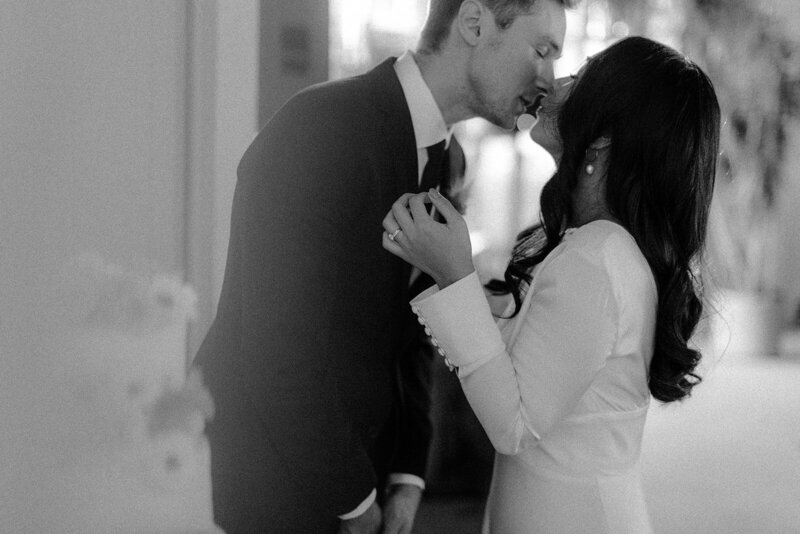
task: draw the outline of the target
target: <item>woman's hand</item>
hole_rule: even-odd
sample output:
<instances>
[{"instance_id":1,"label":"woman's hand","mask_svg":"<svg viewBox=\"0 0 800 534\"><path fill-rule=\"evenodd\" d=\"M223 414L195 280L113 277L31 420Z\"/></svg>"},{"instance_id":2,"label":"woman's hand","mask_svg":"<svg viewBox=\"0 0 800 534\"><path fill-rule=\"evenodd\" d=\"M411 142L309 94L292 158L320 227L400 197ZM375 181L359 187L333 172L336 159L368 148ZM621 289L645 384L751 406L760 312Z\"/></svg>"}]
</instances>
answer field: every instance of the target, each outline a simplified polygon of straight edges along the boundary
<instances>
[{"instance_id":1,"label":"woman's hand","mask_svg":"<svg viewBox=\"0 0 800 534\"><path fill-rule=\"evenodd\" d=\"M433 188L428 193L404 194L395 202L383 222L383 248L429 274L441 289L466 276L474 271L469 235L466 223L453 205ZM425 202L429 200L446 221L439 224L430 214Z\"/></svg>"}]
</instances>

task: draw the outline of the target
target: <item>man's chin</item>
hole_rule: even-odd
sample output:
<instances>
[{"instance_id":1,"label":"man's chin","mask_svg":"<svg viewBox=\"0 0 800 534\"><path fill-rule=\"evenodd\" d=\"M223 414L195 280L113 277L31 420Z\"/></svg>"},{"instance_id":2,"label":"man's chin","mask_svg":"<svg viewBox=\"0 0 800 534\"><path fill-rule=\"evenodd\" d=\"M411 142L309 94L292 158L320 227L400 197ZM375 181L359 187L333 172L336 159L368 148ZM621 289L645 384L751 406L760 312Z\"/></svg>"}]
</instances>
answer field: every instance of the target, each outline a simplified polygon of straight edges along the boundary
<instances>
[{"instance_id":1,"label":"man's chin","mask_svg":"<svg viewBox=\"0 0 800 534\"><path fill-rule=\"evenodd\" d=\"M504 130L511 131L516 130L517 120L518 117L515 115L508 115L510 116L497 117L489 121L496 126Z\"/></svg>"},{"instance_id":2,"label":"man's chin","mask_svg":"<svg viewBox=\"0 0 800 534\"><path fill-rule=\"evenodd\" d=\"M497 106L493 107L487 106L479 110L476 110L475 116L480 117L495 126L502 129L511 131L515 128L517 116L513 111L509 112L506 112Z\"/></svg>"}]
</instances>

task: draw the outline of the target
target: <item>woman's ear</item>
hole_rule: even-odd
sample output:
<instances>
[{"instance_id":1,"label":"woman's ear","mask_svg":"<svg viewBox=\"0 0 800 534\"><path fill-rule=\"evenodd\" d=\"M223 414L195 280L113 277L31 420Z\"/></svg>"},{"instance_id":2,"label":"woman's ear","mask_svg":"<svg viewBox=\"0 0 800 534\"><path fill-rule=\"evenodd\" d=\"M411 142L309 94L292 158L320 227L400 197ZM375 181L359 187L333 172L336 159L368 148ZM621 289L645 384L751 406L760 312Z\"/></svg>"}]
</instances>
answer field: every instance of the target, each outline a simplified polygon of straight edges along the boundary
<instances>
[{"instance_id":1,"label":"woman's ear","mask_svg":"<svg viewBox=\"0 0 800 534\"><path fill-rule=\"evenodd\" d=\"M481 38L482 30L482 25L485 24L485 17L486 7L478 0L464 0L461 5L457 14L454 22L459 33L466 43L472 46L477 45Z\"/></svg>"},{"instance_id":2,"label":"woman's ear","mask_svg":"<svg viewBox=\"0 0 800 534\"><path fill-rule=\"evenodd\" d=\"M595 150L600 150L610 146L612 140L608 137L602 136L593 141L589 146L589 148Z\"/></svg>"}]
</instances>

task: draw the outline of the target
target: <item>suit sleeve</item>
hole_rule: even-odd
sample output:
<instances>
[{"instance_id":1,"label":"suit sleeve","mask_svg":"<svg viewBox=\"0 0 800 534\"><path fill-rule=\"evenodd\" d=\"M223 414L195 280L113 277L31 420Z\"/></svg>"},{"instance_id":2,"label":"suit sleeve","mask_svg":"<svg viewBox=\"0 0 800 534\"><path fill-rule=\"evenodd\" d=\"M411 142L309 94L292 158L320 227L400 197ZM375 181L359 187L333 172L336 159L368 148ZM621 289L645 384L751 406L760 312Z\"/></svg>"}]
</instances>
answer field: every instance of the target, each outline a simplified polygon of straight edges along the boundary
<instances>
[{"instance_id":1,"label":"suit sleeve","mask_svg":"<svg viewBox=\"0 0 800 534\"><path fill-rule=\"evenodd\" d=\"M240 256L241 274L241 358L239 382L265 425L269 427L270 444L297 482L306 489L311 513L342 515L356 508L376 485L376 476L359 437L344 408L332 368L346 348L337 342L332 304L337 297L334 282L339 267L346 264L339 241L347 230L346 191L349 179L358 172L358 160L339 129L344 121L309 98L294 98L260 134L240 162L232 219Z\"/></svg>"},{"instance_id":2,"label":"suit sleeve","mask_svg":"<svg viewBox=\"0 0 800 534\"><path fill-rule=\"evenodd\" d=\"M433 352L424 331L414 315L408 310L408 329L410 333L406 338L402 353L397 361L401 395L397 450L391 465L392 473L414 475L424 480L432 434L432 423L430 418Z\"/></svg>"}]
</instances>

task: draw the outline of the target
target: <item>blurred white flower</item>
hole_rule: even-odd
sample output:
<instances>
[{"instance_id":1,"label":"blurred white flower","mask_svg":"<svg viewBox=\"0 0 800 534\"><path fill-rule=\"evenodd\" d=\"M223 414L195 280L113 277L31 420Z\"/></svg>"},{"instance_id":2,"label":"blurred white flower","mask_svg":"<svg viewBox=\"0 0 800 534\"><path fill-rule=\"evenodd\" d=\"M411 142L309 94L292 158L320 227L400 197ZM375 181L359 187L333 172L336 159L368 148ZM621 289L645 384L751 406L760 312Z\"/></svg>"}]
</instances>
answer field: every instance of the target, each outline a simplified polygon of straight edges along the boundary
<instances>
[{"instance_id":1,"label":"blurred white flower","mask_svg":"<svg viewBox=\"0 0 800 534\"><path fill-rule=\"evenodd\" d=\"M98 254L84 254L67 263L64 270L63 280L71 289L65 300L72 303L71 309L76 315L72 319L77 322L88 326L137 331L148 329L161 328L181 322L193 320L196 315L197 297L193 289L184 283L179 276L172 274L144 274L125 269L118 265L107 261Z\"/></svg>"}]
</instances>

